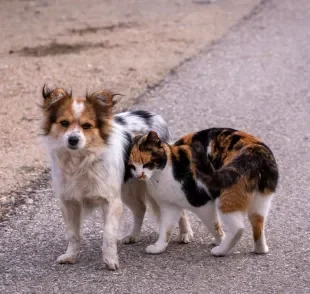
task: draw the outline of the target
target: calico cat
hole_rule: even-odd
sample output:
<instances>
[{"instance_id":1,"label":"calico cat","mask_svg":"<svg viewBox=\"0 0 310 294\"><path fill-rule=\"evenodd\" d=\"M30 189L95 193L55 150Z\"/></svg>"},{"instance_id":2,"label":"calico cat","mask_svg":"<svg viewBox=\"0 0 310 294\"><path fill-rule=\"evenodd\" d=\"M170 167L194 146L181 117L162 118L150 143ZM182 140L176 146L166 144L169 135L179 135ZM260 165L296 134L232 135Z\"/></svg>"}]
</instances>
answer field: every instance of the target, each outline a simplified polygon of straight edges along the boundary
<instances>
[{"instance_id":1,"label":"calico cat","mask_svg":"<svg viewBox=\"0 0 310 294\"><path fill-rule=\"evenodd\" d=\"M143 136L136 136L129 157L128 165L134 178L146 181L149 193L160 207L160 230L157 242L147 247L146 252L154 254L163 252L167 247L171 233L183 209L191 210L203 221L214 238L215 247L210 252L216 256L225 256L235 246L241 237L244 230L244 217L247 212L253 229L254 247L254 253L268 253L264 230L267 215L271 204L272 196L276 189L278 178L278 168L272 152L265 144L256 138L246 133L232 129L224 128L213 128L186 135L171 145L160 140L156 132L152 131ZM223 223L225 234L222 230L219 220Z\"/></svg>"}]
</instances>

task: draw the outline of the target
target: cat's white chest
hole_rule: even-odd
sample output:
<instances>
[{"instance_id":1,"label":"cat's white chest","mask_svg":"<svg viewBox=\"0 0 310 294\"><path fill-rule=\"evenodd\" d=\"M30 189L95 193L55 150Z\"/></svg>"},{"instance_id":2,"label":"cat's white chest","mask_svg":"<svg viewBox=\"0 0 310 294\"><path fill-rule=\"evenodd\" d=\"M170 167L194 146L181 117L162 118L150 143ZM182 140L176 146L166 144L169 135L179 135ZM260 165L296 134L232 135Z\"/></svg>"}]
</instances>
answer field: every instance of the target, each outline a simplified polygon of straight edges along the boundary
<instances>
[{"instance_id":1,"label":"cat's white chest","mask_svg":"<svg viewBox=\"0 0 310 294\"><path fill-rule=\"evenodd\" d=\"M166 202L186 208L190 206L182 189L181 183L175 180L172 172L171 167L166 167L164 171L154 172L151 179L147 181L148 191L152 198L157 202Z\"/></svg>"}]
</instances>

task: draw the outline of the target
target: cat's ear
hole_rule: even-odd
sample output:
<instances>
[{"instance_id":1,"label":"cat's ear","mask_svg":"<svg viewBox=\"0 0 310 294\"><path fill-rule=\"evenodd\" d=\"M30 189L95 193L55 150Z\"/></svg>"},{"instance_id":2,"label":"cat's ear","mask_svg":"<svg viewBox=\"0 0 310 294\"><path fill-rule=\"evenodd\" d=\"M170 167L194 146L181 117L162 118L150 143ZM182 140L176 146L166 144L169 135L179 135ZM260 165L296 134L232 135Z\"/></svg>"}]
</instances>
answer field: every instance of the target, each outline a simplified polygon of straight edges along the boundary
<instances>
[{"instance_id":1,"label":"cat's ear","mask_svg":"<svg viewBox=\"0 0 310 294\"><path fill-rule=\"evenodd\" d=\"M147 144L154 145L158 147L160 146L161 142L159 138L157 133L154 131L150 131L147 136L145 143Z\"/></svg>"}]
</instances>

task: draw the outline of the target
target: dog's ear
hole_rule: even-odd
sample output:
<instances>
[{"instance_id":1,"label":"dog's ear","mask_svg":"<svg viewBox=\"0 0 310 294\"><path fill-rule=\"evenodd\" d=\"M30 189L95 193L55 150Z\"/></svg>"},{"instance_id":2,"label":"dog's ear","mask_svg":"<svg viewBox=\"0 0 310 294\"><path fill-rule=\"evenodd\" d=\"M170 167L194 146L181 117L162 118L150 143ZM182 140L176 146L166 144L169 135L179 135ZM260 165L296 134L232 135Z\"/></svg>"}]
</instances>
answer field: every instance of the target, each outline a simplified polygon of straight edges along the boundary
<instances>
[{"instance_id":1,"label":"dog's ear","mask_svg":"<svg viewBox=\"0 0 310 294\"><path fill-rule=\"evenodd\" d=\"M107 107L111 107L111 108L120 101L123 95L121 94L111 92L113 91L107 90L102 90L94 92L91 94L86 96L87 100L91 102L95 102L98 103L103 106Z\"/></svg>"},{"instance_id":2,"label":"dog's ear","mask_svg":"<svg viewBox=\"0 0 310 294\"><path fill-rule=\"evenodd\" d=\"M51 106L64 99L71 99L72 95L72 92L69 93L62 88L49 89L45 84L42 89L43 104L42 107L43 109L48 110Z\"/></svg>"}]
</instances>

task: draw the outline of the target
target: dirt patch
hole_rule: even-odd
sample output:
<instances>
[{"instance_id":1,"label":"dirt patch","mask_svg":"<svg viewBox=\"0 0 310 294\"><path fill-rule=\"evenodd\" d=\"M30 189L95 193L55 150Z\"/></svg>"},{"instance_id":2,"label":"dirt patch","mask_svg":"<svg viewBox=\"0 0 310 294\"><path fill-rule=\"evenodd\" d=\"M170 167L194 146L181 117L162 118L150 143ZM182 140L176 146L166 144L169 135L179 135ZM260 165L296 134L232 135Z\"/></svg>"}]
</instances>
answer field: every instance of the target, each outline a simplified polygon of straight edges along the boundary
<instances>
[{"instance_id":1,"label":"dirt patch","mask_svg":"<svg viewBox=\"0 0 310 294\"><path fill-rule=\"evenodd\" d=\"M101 31L109 31L111 32L122 29L126 29L130 28L137 27L138 24L136 23L126 23L120 22L120 23L109 25L98 27L92 27L90 26L85 28L77 29L71 29L68 31L72 34L77 34L81 36L88 34L95 34Z\"/></svg>"},{"instance_id":2,"label":"dirt patch","mask_svg":"<svg viewBox=\"0 0 310 294\"><path fill-rule=\"evenodd\" d=\"M16 53L23 56L27 56L42 57L52 55L70 54L72 53L77 54L82 51L97 48L109 48L109 49L117 47L117 44L112 45L111 46L107 40L106 42L94 43L87 43L87 42L71 44L58 43L54 42L46 45L42 45L35 47L25 47L17 51L10 50L9 53L11 54Z\"/></svg>"},{"instance_id":3,"label":"dirt patch","mask_svg":"<svg viewBox=\"0 0 310 294\"><path fill-rule=\"evenodd\" d=\"M1 104L0 123L0 193L3 203L20 203L17 201L5 200L16 191L22 191L48 167L47 160L40 143L40 125L41 113L38 105L41 101L41 91L43 84L62 86L73 90L73 95L83 95L88 91L109 88L125 95L116 111L130 108L144 92L155 87L167 74L211 43L220 38L242 18L248 15L261 0L221 0L209 5L202 5L191 0L156 0L128 0L124 6L123 1L91 0L87 1L78 0L74 2L74 8L71 0L56 1L36 0L29 1L11 0L2 0L1 4L0 17L0 42L0 100Z\"/></svg>"}]
</instances>

